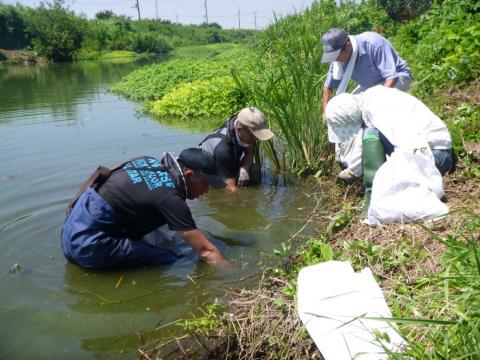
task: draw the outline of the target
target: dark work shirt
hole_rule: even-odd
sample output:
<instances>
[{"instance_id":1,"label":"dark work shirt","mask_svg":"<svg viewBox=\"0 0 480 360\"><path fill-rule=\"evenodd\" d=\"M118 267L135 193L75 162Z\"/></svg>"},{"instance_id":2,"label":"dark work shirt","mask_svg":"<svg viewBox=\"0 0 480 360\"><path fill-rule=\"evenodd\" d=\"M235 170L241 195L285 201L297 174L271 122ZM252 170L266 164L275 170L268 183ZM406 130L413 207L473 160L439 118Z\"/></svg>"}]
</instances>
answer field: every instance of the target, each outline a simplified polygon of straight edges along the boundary
<instances>
[{"instance_id":1,"label":"dark work shirt","mask_svg":"<svg viewBox=\"0 0 480 360\"><path fill-rule=\"evenodd\" d=\"M230 133L228 137L227 134L228 128L225 126L211 134L202 142L201 147L203 150L211 154L215 158L218 174L224 178L237 178L243 157L245 153L245 148L239 145L237 141L235 132L233 128L233 125L236 118L233 118L227 121L230 122Z\"/></svg>"},{"instance_id":2,"label":"dark work shirt","mask_svg":"<svg viewBox=\"0 0 480 360\"><path fill-rule=\"evenodd\" d=\"M100 189L99 193L112 207L123 222L130 237L135 238L140 238L166 223L172 231L186 231L196 229L196 225L193 219L189 208L185 201L184 195L179 191L178 186L170 174L156 158L145 156L133 160L125 164L123 168L114 172Z\"/></svg>"}]
</instances>

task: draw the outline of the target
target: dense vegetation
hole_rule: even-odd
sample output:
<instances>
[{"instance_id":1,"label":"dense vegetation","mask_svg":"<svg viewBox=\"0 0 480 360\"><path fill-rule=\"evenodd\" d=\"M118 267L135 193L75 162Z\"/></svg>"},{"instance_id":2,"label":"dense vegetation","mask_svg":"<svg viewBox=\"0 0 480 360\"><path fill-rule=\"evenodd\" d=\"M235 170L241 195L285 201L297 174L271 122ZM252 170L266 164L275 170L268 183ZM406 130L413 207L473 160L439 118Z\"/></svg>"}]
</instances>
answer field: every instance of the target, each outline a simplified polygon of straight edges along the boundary
<instances>
[{"instance_id":1,"label":"dense vegetation","mask_svg":"<svg viewBox=\"0 0 480 360\"><path fill-rule=\"evenodd\" d=\"M371 267L381 284L393 314L408 345L400 354L391 354L391 358L445 359L450 358L476 359L480 353L479 310L480 262L478 200L478 182L480 178L479 160L466 150L465 143L469 141L480 142L480 109L478 96L480 67L480 23L478 19L480 4L474 0L448 0L418 3L415 9L402 9L401 4L416 4L413 2L372 0L359 3L344 0L339 7L334 1L316 2L302 14L295 14L278 21L256 37L256 57L249 56L250 64L237 66L234 80L248 104L256 105L269 115L270 123L277 135L275 149L283 169L300 172L325 171L330 165L330 150L322 124L321 93L327 66L320 64L321 52L320 35L330 27L341 27L354 34L379 28L409 64L415 78L412 92L445 120L453 137L454 151L459 158L455 174L446 177L446 188L450 207L458 210L442 221L430 224L394 225L388 227L368 228L359 223L360 199L351 195L351 188L333 187L329 197L332 207L318 217L331 219L315 237L304 243L292 254L292 239L288 239L274 254L282 259L282 266L267 270L266 285L237 300L225 316L219 315L217 304L208 309L206 316L184 322L184 331L193 333L196 340L205 335L226 340L216 350L227 358L238 359L256 358L273 359L279 358L298 359L307 357L313 346L298 320L295 310L296 278L301 267L333 259L351 262L356 269ZM405 22L395 22L392 18L413 18Z\"/></svg>"},{"instance_id":2,"label":"dense vegetation","mask_svg":"<svg viewBox=\"0 0 480 360\"><path fill-rule=\"evenodd\" d=\"M304 13L291 15L277 22L255 37L255 51L245 56L246 50L238 50L236 54L229 51L225 54L230 65L226 66L217 58L176 60L137 71L121 81L112 89L135 99L158 101L148 103L147 108L155 117L167 117L224 116L247 104L259 107L270 116L272 126L277 134L274 146L268 142L263 148L279 168L299 173L327 174L332 164L331 150L322 121L321 93L328 65L320 63L322 49L319 43L321 34L331 27L342 27L352 34L377 29L390 39L402 57L408 61L415 78L412 92L427 103L433 90L454 84L461 85L477 77L480 72L480 54L479 47L480 23L475 19L480 5L470 0L445 0L441 3L432 3L427 0L408 5L406 10L400 6L400 2L372 0L359 3L344 0L339 7L334 0L314 2ZM449 122L453 137L455 150L461 153L464 139L473 140L478 139L478 108L466 105L461 116ZM418 17L406 23L393 22L389 14L403 9ZM234 71L235 85L223 77L230 77L230 70ZM436 106L435 111L442 115L441 109ZM226 96L234 96L228 102ZM163 99L169 91L174 91Z\"/></svg>"},{"instance_id":3,"label":"dense vegetation","mask_svg":"<svg viewBox=\"0 0 480 360\"><path fill-rule=\"evenodd\" d=\"M112 87L112 91L119 93L136 100L146 100L146 109L149 113L158 118L175 117L180 118L191 117L210 117L217 120L217 124L224 118L240 110L246 102L245 95L234 82L232 75L232 68L245 68L253 52L244 46L230 44L210 45L199 52L197 46L192 49L183 48L173 60L162 62L142 68L128 75Z\"/></svg>"},{"instance_id":4,"label":"dense vegetation","mask_svg":"<svg viewBox=\"0 0 480 360\"><path fill-rule=\"evenodd\" d=\"M240 42L251 35L254 31L242 30L229 30L223 29L215 23L207 25L186 25L174 24L168 21L145 20L135 21L123 16L118 16L109 11L103 11L98 13L95 19L89 20L83 16L77 16L65 6L63 0L53 0L53 2L40 3L40 7L34 8L25 7L18 4L14 6L0 3L0 49L30 49L42 56L59 61L65 60L98 58L102 52L119 50L132 51L138 53L150 52L160 54L169 52L173 47L226 42Z\"/></svg>"},{"instance_id":5,"label":"dense vegetation","mask_svg":"<svg viewBox=\"0 0 480 360\"><path fill-rule=\"evenodd\" d=\"M448 0L433 4L428 12L407 23L395 23L375 0L361 2L345 1L338 7L334 1L323 1L315 3L303 13L289 16L270 27L257 38L258 56L248 76L238 75L238 84L245 91L252 102L270 115L279 136L277 147L286 169L300 172L325 171L331 166L326 157L329 147L325 129L321 123L322 112L320 99L327 66L320 63L321 54L320 37L330 27L344 28L348 32L353 34L380 29L385 37L390 39L402 57L408 61L416 81L412 92L424 101L436 89L451 84L462 84L478 77L480 70L480 25L478 18L479 3L471 0ZM457 149L462 138L454 137ZM475 130L464 136L474 136ZM470 120L475 122L475 117L471 115Z\"/></svg>"}]
</instances>

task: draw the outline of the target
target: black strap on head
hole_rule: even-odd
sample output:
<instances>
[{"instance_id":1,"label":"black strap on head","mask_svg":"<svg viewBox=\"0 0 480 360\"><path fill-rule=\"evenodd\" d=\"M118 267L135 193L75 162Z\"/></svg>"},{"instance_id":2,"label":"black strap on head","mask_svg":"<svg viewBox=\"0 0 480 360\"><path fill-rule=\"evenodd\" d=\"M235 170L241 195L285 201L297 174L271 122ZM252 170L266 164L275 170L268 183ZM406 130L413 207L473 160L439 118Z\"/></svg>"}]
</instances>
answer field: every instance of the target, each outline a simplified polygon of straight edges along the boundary
<instances>
[{"instance_id":1,"label":"black strap on head","mask_svg":"<svg viewBox=\"0 0 480 360\"><path fill-rule=\"evenodd\" d=\"M177 187L185 200L187 197L187 187L186 180L183 174L182 168L178 162L175 156L170 152L165 152L161 162L165 168L169 173L172 177L173 181L176 183Z\"/></svg>"}]
</instances>

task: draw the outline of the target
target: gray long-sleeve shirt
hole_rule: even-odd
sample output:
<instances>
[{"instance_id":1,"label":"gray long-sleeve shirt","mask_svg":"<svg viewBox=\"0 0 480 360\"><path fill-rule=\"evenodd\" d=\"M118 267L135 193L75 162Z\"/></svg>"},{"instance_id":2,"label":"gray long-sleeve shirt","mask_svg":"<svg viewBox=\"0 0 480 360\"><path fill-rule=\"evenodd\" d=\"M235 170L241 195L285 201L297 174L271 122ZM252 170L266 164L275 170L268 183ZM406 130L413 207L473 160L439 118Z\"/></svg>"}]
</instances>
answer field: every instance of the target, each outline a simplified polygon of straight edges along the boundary
<instances>
[{"instance_id":1,"label":"gray long-sleeve shirt","mask_svg":"<svg viewBox=\"0 0 480 360\"><path fill-rule=\"evenodd\" d=\"M355 36L358 46L358 54L351 78L363 87L368 88L381 83L387 80L399 77L411 77L411 72L407 64L398 54L387 39L380 35L374 32L365 32ZM333 63L331 63L326 79L325 86L331 89L337 88L341 80L334 80L332 75ZM345 72L348 60L342 64Z\"/></svg>"}]
</instances>

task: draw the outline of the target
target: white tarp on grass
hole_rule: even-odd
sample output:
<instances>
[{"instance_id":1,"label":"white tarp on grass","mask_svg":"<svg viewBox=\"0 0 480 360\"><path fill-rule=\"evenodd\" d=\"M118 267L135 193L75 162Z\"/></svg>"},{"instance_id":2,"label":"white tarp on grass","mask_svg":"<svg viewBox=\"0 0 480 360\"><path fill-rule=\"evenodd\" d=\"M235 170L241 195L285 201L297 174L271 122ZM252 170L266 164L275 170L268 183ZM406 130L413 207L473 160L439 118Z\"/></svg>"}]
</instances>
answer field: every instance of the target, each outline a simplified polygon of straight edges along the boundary
<instances>
[{"instance_id":1,"label":"white tarp on grass","mask_svg":"<svg viewBox=\"0 0 480 360\"><path fill-rule=\"evenodd\" d=\"M323 356L327 360L370 359L374 360L388 359L388 352L396 352L405 342L395 329L395 325L385 320L378 320L370 318L391 318L392 316L384 297L369 268L365 268L361 272L355 273L349 262L330 261L304 268L300 272L298 278L297 305L300 318Z\"/></svg>"}]
</instances>

